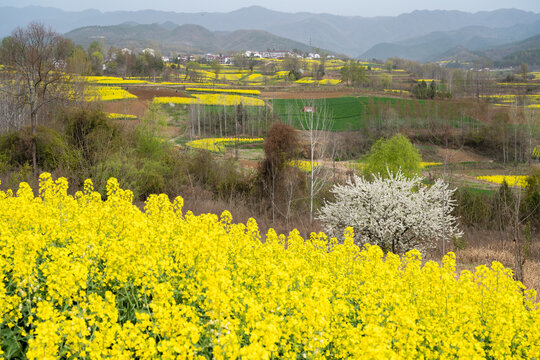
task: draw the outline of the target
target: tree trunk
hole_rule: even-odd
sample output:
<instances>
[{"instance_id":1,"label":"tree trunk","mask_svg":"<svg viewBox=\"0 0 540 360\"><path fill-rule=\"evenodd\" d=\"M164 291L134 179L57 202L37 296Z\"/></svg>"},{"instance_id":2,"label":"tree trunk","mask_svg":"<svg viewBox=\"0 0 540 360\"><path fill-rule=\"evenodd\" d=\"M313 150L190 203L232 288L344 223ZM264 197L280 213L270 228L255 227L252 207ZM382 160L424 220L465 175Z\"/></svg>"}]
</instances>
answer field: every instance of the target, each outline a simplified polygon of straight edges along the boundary
<instances>
[{"instance_id":1,"label":"tree trunk","mask_svg":"<svg viewBox=\"0 0 540 360\"><path fill-rule=\"evenodd\" d=\"M37 139L35 135L33 136L32 137L32 156L33 172L36 177L38 175L37 164Z\"/></svg>"},{"instance_id":2,"label":"tree trunk","mask_svg":"<svg viewBox=\"0 0 540 360\"><path fill-rule=\"evenodd\" d=\"M516 233L514 239L515 262L515 279L523 283L524 279L523 274L522 259L520 246L519 239L519 235L516 230Z\"/></svg>"},{"instance_id":3,"label":"tree trunk","mask_svg":"<svg viewBox=\"0 0 540 360\"><path fill-rule=\"evenodd\" d=\"M31 110L31 128L32 144L31 148L32 156L32 160L33 172L36 177L38 175L37 162L37 115L35 111Z\"/></svg>"}]
</instances>

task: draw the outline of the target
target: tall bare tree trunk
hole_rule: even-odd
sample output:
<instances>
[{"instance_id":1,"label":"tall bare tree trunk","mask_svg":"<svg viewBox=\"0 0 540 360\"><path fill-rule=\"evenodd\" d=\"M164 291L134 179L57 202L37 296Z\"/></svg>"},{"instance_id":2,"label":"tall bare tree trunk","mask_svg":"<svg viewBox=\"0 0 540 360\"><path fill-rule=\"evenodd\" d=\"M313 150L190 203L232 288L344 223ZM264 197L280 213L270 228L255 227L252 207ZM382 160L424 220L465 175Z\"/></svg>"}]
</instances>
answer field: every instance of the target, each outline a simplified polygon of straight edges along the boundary
<instances>
[{"instance_id":1,"label":"tall bare tree trunk","mask_svg":"<svg viewBox=\"0 0 540 360\"><path fill-rule=\"evenodd\" d=\"M520 227L521 223L520 218L520 212L521 194L521 190L516 188L516 198L514 210L514 244L515 266L515 279L523 283L524 279L523 268L523 261L521 251L520 236L521 231Z\"/></svg>"},{"instance_id":2,"label":"tall bare tree trunk","mask_svg":"<svg viewBox=\"0 0 540 360\"><path fill-rule=\"evenodd\" d=\"M37 113L35 109L35 101L32 101L30 105L31 109L30 108L31 124L31 132L32 140L31 138L32 143L31 147L32 157L32 162L33 172L36 177L38 175L37 160Z\"/></svg>"}]
</instances>

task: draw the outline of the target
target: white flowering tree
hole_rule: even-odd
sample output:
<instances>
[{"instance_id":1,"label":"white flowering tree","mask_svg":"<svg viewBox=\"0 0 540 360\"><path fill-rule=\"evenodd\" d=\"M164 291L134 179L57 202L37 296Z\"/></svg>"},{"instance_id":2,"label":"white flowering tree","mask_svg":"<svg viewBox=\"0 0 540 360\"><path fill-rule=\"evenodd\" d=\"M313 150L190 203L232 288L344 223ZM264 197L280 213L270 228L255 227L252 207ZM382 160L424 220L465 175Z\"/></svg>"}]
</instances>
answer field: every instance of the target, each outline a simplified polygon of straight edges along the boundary
<instances>
[{"instance_id":1,"label":"white flowering tree","mask_svg":"<svg viewBox=\"0 0 540 360\"><path fill-rule=\"evenodd\" d=\"M387 178L383 178L377 175L372 182L357 176L343 185L335 185L331 191L335 194L335 201L327 203L319 210L318 218L322 223L328 235L340 237L347 226L351 226L355 230L354 238L357 245L368 243L379 245L384 251L390 251L394 253L402 253L414 248L422 251L434 247L435 241L450 237L462 235L457 225L456 218L451 214L456 202L452 198L453 190L449 189L447 185L439 178L433 185L424 185L418 175L408 179L400 172L391 175Z\"/></svg>"}]
</instances>

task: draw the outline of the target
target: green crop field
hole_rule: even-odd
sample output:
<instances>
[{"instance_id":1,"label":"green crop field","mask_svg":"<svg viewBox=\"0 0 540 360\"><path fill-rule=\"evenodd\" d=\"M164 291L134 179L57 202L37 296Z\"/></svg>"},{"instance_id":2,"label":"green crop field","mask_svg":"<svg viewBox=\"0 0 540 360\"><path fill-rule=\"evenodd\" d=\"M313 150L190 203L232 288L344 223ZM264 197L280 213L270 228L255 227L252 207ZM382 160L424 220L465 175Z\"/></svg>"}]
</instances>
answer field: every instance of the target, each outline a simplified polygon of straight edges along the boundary
<instances>
[{"instance_id":1,"label":"green crop field","mask_svg":"<svg viewBox=\"0 0 540 360\"><path fill-rule=\"evenodd\" d=\"M413 128L426 128L431 121L441 122L446 121L450 126L457 127L462 126L469 127L478 126L478 122L473 118L460 115L463 113L459 107L447 105L443 102L382 97L350 97L345 97L309 100L291 99L276 99L269 101L275 114L284 122L300 128L300 120L308 114L303 112L304 106L314 106L316 112L320 114L325 112L333 118L332 131L351 131L384 126L390 123L394 126L407 126Z\"/></svg>"}]
</instances>

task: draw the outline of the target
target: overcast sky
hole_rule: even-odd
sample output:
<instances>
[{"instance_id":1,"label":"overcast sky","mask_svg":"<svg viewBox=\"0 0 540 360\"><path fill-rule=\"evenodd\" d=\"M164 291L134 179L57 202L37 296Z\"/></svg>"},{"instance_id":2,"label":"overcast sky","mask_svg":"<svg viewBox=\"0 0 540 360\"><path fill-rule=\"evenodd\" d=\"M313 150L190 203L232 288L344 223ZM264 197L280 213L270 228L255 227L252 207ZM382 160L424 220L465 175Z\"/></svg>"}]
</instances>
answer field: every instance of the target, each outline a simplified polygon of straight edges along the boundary
<instances>
[{"instance_id":1,"label":"overcast sky","mask_svg":"<svg viewBox=\"0 0 540 360\"><path fill-rule=\"evenodd\" d=\"M180 12L226 12L253 5L258 5L274 10L289 12L303 11L317 13L328 13L342 15L367 16L376 16L385 15L392 16L417 10L428 9L458 10L472 12L493 10L503 8L515 8L540 13L540 0L452 0L388 0L384 1L372 0L239 0L208 0L198 1L176 0L96 0L86 1L64 0L0 0L0 6L9 6L22 7L30 5L35 5L55 7L67 10L79 10L94 8L102 11L151 9Z\"/></svg>"}]
</instances>

